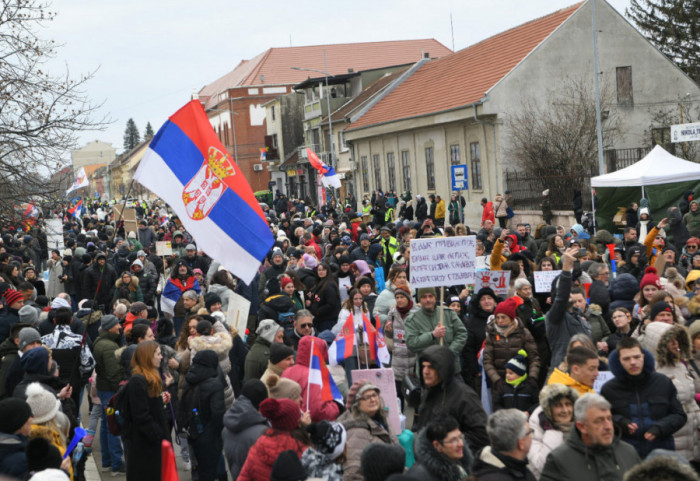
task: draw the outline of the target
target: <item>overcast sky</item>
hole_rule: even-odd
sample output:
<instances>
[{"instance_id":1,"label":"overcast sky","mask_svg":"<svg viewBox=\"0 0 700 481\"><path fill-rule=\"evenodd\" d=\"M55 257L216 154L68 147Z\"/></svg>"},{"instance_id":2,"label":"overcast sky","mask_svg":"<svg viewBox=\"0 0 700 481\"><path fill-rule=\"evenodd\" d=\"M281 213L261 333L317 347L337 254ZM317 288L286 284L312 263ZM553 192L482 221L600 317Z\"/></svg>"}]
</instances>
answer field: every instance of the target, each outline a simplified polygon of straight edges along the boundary
<instances>
[{"instance_id":1,"label":"overcast sky","mask_svg":"<svg viewBox=\"0 0 700 481\"><path fill-rule=\"evenodd\" d=\"M86 132L80 138L81 145L97 139L109 142L121 153L126 120L133 117L141 133L149 120L156 131L168 117L189 100L191 94L234 68L243 59L249 59L271 47L278 47L423 38L435 38L451 49L450 12L453 20L455 51L507 29L573 4L571 0L360 0L338 2L206 0L122 0L118 2L87 0L55 0L52 9L58 15L39 35L61 44L56 60L49 66L52 71L69 68L74 76L96 70L95 77L87 84L87 94L96 103L104 103L101 113L114 121L105 132ZM630 0L610 0L610 4L623 14Z\"/></svg>"}]
</instances>

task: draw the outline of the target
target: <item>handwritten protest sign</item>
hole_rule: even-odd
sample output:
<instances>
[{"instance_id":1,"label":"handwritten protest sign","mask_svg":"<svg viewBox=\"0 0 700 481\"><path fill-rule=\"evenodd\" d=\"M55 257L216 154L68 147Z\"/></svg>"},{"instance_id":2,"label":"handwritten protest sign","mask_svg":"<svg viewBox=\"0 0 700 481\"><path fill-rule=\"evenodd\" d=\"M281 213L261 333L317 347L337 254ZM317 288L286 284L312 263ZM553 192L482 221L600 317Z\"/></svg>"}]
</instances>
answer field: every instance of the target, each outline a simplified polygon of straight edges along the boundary
<instances>
[{"instance_id":1,"label":"handwritten protest sign","mask_svg":"<svg viewBox=\"0 0 700 481\"><path fill-rule=\"evenodd\" d=\"M245 340L245 332L251 303L246 298L235 293L231 292L229 295L229 300L228 309L226 315L227 324L232 327L236 328L241 339Z\"/></svg>"},{"instance_id":2,"label":"handwritten protest sign","mask_svg":"<svg viewBox=\"0 0 700 481\"><path fill-rule=\"evenodd\" d=\"M557 270L555 271L535 271L534 274L535 288L535 292L540 293L547 293L551 291L551 285L554 279L560 274L561 274L561 270Z\"/></svg>"},{"instance_id":3,"label":"handwritten protest sign","mask_svg":"<svg viewBox=\"0 0 700 481\"><path fill-rule=\"evenodd\" d=\"M388 408L388 418L395 433L401 433L401 426L397 398L398 398L393 370L390 368L376 369L352 370L351 375L353 382L361 380L366 380L378 387L385 404Z\"/></svg>"},{"instance_id":4,"label":"handwritten protest sign","mask_svg":"<svg viewBox=\"0 0 700 481\"><path fill-rule=\"evenodd\" d=\"M156 244L156 252L158 256L167 256L172 255L172 249L171 242L169 241L157 241Z\"/></svg>"},{"instance_id":5,"label":"handwritten protest sign","mask_svg":"<svg viewBox=\"0 0 700 481\"><path fill-rule=\"evenodd\" d=\"M485 270L483 271L477 271L476 273L475 292L478 292L481 288L490 287L497 296L507 296L509 286L511 271L495 271Z\"/></svg>"},{"instance_id":6,"label":"handwritten protest sign","mask_svg":"<svg viewBox=\"0 0 700 481\"><path fill-rule=\"evenodd\" d=\"M473 283L475 278L476 236L460 236L458 237L447 237L416 239L411 239L410 281L413 288L461 285Z\"/></svg>"}]
</instances>

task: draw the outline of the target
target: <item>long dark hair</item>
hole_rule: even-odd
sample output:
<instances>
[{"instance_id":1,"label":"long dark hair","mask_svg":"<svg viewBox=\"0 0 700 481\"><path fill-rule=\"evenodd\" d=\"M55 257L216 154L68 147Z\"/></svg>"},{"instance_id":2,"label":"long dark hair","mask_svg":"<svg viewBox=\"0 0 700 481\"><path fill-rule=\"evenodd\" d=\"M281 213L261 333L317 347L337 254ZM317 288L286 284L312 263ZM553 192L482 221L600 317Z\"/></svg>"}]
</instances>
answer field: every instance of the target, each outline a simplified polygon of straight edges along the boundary
<instances>
[{"instance_id":1,"label":"long dark hair","mask_svg":"<svg viewBox=\"0 0 700 481\"><path fill-rule=\"evenodd\" d=\"M312 290L314 292L321 292L325 290L328 285L332 286L339 295L339 288L335 278L329 264L324 261L319 264L316 270L315 274L316 282ZM326 278L320 278L317 273L318 267L323 267L327 272Z\"/></svg>"}]
</instances>

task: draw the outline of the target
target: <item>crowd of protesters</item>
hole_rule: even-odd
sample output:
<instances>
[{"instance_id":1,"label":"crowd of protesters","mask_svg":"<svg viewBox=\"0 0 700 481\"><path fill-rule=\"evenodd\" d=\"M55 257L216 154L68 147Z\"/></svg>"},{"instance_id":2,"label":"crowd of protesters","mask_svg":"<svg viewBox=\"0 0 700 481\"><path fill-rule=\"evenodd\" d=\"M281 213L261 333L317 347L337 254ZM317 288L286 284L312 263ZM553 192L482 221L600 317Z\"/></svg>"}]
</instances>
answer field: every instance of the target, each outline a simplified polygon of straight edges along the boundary
<instances>
[{"instance_id":1,"label":"crowd of protesters","mask_svg":"<svg viewBox=\"0 0 700 481\"><path fill-rule=\"evenodd\" d=\"M88 202L81 218L70 217L64 209L45 209L45 217L64 219L63 248L51 249L41 219L33 226L0 226L0 474L15 479L85 479L85 464L97 439L102 473L152 481L161 475L161 442L170 441L193 480L517 480L652 480L659 471L677 479L699 480L700 452L700 241L698 204L690 193L660 221L653 221L645 202L628 209L627 226L619 235L603 230L591 233L579 222L570 226L550 225L553 217L546 190L543 194L543 222L535 226L513 221L516 200L509 192L484 200L480 226L465 225L465 199L455 191L449 198L377 192L357 203L353 197L315 209L309 201L295 201L279 194L265 212L276 241L252 282L246 284L197 247L195 240L160 202L135 204L139 226L129 232L111 204ZM462 285L413 289L411 283L410 241L417 238L475 235L477 268L511 271L507 295ZM313 351L322 355L344 400L328 400L309 376ZM328 348L344 335L351 318L356 332L352 355L336 366L328 363ZM352 378L354 369L391 369L395 387ZM384 363L372 352L365 330L382 331L392 356ZM536 271L560 271L547 292L534 292ZM247 318L236 322L228 316L240 297L251 303ZM87 431L77 448L64 457L80 425ZM172 254L159 255L156 242L169 241ZM401 413L399 427L388 416L392 405Z\"/></svg>"}]
</instances>

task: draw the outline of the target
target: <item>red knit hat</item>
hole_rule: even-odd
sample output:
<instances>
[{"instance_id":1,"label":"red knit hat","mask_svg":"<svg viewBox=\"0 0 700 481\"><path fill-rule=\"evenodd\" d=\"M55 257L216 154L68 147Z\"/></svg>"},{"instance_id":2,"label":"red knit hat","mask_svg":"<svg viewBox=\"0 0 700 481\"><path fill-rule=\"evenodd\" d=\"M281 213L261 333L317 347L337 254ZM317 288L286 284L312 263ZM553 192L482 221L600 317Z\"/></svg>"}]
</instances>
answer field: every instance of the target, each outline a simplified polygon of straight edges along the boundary
<instances>
[{"instance_id":1,"label":"red knit hat","mask_svg":"<svg viewBox=\"0 0 700 481\"><path fill-rule=\"evenodd\" d=\"M642 289L648 285L652 285L656 287L661 291L662 287L659 276L657 274L657 270L654 266L650 266L645 269L645 274L642 279L640 285L640 289Z\"/></svg>"},{"instance_id":2,"label":"red knit hat","mask_svg":"<svg viewBox=\"0 0 700 481\"><path fill-rule=\"evenodd\" d=\"M515 299L511 297L506 299L497 305L495 310L494 315L501 313L507 315L510 319L514 320L516 317L516 313L517 303Z\"/></svg>"},{"instance_id":3,"label":"red knit hat","mask_svg":"<svg viewBox=\"0 0 700 481\"><path fill-rule=\"evenodd\" d=\"M18 291L14 289L9 289L5 292L4 296L6 301L6 306L10 306L16 302L23 299L23 295Z\"/></svg>"},{"instance_id":4,"label":"red knit hat","mask_svg":"<svg viewBox=\"0 0 700 481\"><path fill-rule=\"evenodd\" d=\"M282 277L280 284L282 289L284 289L286 285L291 284L289 283L293 284L294 283L292 279L288 277L284 276L286 277Z\"/></svg>"},{"instance_id":5,"label":"red knit hat","mask_svg":"<svg viewBox=\"0 0 700 481\"><path fill-rule=\"evenodd\" d=\"M297 402L287 399L280 399L268 398L261 402L259 409L260 413L269 420L273 428L289 431L293 430L299 427L299 423L301 418L301 410Z\"/></svg>"}]
</instances>

